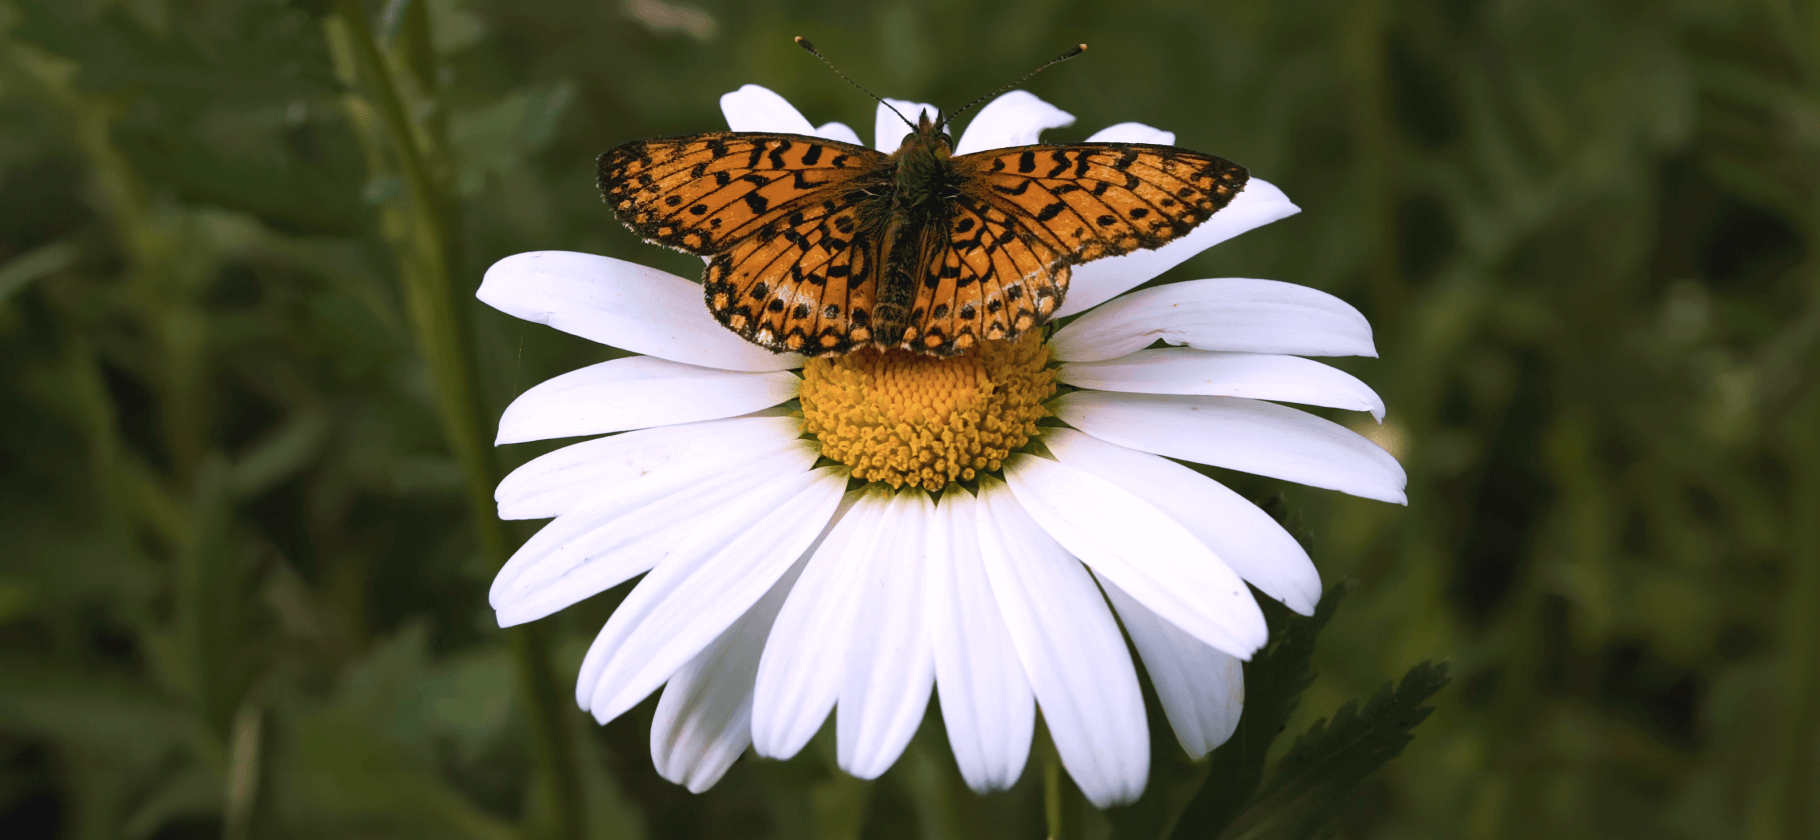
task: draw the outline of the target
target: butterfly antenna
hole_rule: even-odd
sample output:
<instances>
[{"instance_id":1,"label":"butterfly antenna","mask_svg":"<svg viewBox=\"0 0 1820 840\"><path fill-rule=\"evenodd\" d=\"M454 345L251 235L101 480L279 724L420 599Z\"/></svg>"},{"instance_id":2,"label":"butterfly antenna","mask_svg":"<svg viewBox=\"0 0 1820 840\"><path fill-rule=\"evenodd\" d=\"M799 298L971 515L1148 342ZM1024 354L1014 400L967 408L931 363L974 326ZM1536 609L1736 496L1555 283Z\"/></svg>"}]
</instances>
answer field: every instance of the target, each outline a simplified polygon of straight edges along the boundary
<instances>
[{"instance_id":1,"label":"butterfly antenna","mask_svg":"<svg viewBox=\"0 0 1820 840\"><path fill-rule=\"evenodd\" d=\"M887 102L845 75L814 47L812 43L802 36L794 36L794 42L803 49L823 62L838 76L877 101L898 116L908 126L914 130L916 126Z\"/></svg>"},{"instance_id":2,"label":"butterfly antenna","mask_svg":"<svg viewBox=\"0 0 1820 840\"><path fill-rule=\"evenodd\" d=\"M991 93L981 96L942 120L944 126L979 103L1017 87L1044 70L1056 64L1078 56L1088 49L1086 43L1077 45L1031 71L1021 78Z\"/></svg>"}]
</instances>

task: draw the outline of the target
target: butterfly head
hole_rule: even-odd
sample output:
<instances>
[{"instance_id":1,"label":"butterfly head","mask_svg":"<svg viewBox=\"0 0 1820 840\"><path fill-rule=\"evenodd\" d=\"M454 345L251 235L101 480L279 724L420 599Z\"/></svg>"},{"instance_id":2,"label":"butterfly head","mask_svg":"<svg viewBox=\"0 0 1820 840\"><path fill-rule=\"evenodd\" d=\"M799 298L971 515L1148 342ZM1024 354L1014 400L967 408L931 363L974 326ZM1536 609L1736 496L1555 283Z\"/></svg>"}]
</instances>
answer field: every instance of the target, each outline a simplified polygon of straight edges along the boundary
<instances>
[{"instance_id":1,"label":"butterfly head","mask_svg":"<svg viewBox=\"0 0 1820 840\"><path fill-rule=\"evenodd\" d=\"M928 199L943 191L939 187L949 182L949 162L953 154L952 139L942 129L942 123L932 118L928 111L923 111L913 131L905 136L899 148L892 156L897 161L896 174L899 191L909 205L922 206Z\"/></svg>"},{"instance_id":2,"label":"butterfly head","mask_svg":"<svg viewBox=\"0 0 1820 840\"><path fill-rule=\"evenodd\" d=\"M939 158L946 158L952 155L953 144L951 136L946 131L946 120L933 120L928 110L922 110L913 133L906 135L898 151L899 156L907 156L917 151L934 154Z\"/></svg>"},{"instance_id":3,"label":"butterfly head","mask_svg":"<svg viewBox=\"0 0 1820 840\"><path fill-rule=\"evenodd\" d=\"M1079 55L1087 50L1087 44L1078 44L1015 81L994 92L978 98L957 111L938 120L932 120L926 109L922 112L916 125L912 126L914 134L906 136L905 143L898 149L898 155L903 156L910 151L913 143L928 149L941 148L941 158L947 158L952 150L952 142L945 129L951 119L969 110L979 103L1018 86L1048 67ZM795 43L824 63L839 76L893 112L909 126L909 120L887 101L868 90L842 73L805 38L796 35Z\"/></svg>"}]
</instances>

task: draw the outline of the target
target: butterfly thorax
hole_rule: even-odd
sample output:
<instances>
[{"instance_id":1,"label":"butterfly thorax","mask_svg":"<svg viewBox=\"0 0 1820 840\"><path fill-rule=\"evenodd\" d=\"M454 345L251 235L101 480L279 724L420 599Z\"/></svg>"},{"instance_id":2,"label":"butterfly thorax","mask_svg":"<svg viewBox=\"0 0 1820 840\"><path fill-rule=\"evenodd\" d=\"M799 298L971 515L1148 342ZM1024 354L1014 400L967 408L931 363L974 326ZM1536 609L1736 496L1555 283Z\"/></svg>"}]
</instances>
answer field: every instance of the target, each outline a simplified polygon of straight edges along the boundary
<instances>
[{"instance_id":1,"label":"butterfly thorax","mask_svg":"<svg viewBox=\"0 0 1820 840\"><path fill-rule=\"evenodd\" d=\"M892 156L896 164L894 205L899 211L917 215L937 214L950 198L953 186L952 147L950 138L940 127L932 124L925 111L914 132L907 135L897 151Z\"/></svg>"}]
</instances>

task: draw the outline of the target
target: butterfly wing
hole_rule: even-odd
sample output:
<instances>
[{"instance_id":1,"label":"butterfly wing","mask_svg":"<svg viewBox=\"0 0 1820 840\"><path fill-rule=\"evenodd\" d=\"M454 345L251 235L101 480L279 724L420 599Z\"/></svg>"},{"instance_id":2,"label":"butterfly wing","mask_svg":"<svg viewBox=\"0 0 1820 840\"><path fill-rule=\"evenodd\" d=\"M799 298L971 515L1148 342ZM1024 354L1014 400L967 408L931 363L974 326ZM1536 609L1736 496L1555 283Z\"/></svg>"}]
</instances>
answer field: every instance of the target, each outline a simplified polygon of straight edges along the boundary
<instances>
[{"instance_id":1,"label":"butterfly wing","mask_svg":"<svg viewBox=\"0 0 1820 840\"><path fill-rule=\"evenodd\" d=\"M1048 241L1078 263L1143 249L1153 249L1181 236L1229 204L1249 180L1245 168L1219 158L1176 147L1125 143L1094 143L1059 146L1030 146L997 150L956 158L957 171L971 170L971 193L1017 218L1028 231Z\"/></svg>"},{"instance_id":2,"label":"butterfly wing","mask_svg":"<svg viewBox=\"0 0 1820 840\"><path fill-rule=\"evenodd\" d=\"M711 260L703 279L710 310L722 324L748 340L773 350L820 355L841 354L871 341L870 318L876 297L881 238L875 226L860 226L860 202L828 200L792 214L775 234L748 236Z\"/></svg>"},{"instance_id":3,"label":"butterfly wing","mask_svg":"<svg viewBox=\"0 0 1820 840\"><path fill-rule=\"evenodd\" d=\"M972 330L982 338L1013 338L1047 321L1066 295L1070 265L1142 249L1153 249L1182 236L1231 202L1249 181L1246 169L1223 159L1175 147L1144 144L1092 143L1071 145L1014 147L953 158L953 168L962 186L951 217L947 244L930 246L913 313L920 313L918 332L927 352L940 352L951 336L957 344L945 352L959 352L972 317L981 319Z\"/></svg>"},{"instance_id":4,"label":"butterfly wing","mask_svg":"<svg viewBox=\"0 0 1820 840\"><path fill-rule=\"evenodd\" d=\"M726 250L739 239L759 233L768 225L789 220L790 214L848 191L889 163L885 154L851 144L798 135L754 133L711 133L680 137L634 140L602 154L598 161L598 183L607 204L625 225L651 242L706 257Z\"/></svg>"},{"instance_id":5,"label":"butterfly wing","mask_svg":"<svg viewBox=\"0 0 1820 840\"><path fill-rule=\"evenodd\" d=\"M911 349L938 355L954 355L972 347L980 340L1011 339L1040 324L1059 305L1068 283L1070 258L1024 228L1015 216L965 193L956 198L946 227L927 230L922 248L921 279L911 311L914 323L905 343Z\"/></svg>"},{"instance_id":6,"label":"butterfly wing","mask_svg":"<svg viewBox=\"0 0 1820 840\"><path fill-rule=\"evenodd\" d=\"M889 184L893 165L888 156L864 147L800 135L752 133L717 133L631 141L599 157L598 180L605 200L623 223L650 242L712 258L703 282L709 306L717 320L744 337L770 349L834 354L868 338L867 321L876 284L878 205Z\"/></svg>"}]
</instances>

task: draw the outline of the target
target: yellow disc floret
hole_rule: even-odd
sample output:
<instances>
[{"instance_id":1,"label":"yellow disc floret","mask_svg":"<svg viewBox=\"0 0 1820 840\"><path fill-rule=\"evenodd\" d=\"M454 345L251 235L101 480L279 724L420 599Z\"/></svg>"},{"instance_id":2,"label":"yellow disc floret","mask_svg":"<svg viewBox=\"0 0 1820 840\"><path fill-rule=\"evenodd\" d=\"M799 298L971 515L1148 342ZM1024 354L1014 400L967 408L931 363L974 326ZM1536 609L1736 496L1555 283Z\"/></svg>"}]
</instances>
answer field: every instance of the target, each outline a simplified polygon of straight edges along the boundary
<instances>
[{"instance_id":1,"label":"yellow disc floret","mask_svg":"<svg viewBox=\"0 0 1820 840\"><path fill-rule=\"evenodd\" d=\"M825 457L847 464L856 478L902 487L907 484L935 491L957 480L970 480L982 471L999 469L1007 456L1037 433L1036 420L1049 414L1042 404L1055 390L1053 370L1047 369L1048 350L1037 330L1015 341L987 341L955 357L941 358L898 350L862 350L842 356L813 358L806 364L800 396L805 430L819 438Z\"/></svg>"}]
</instances>

